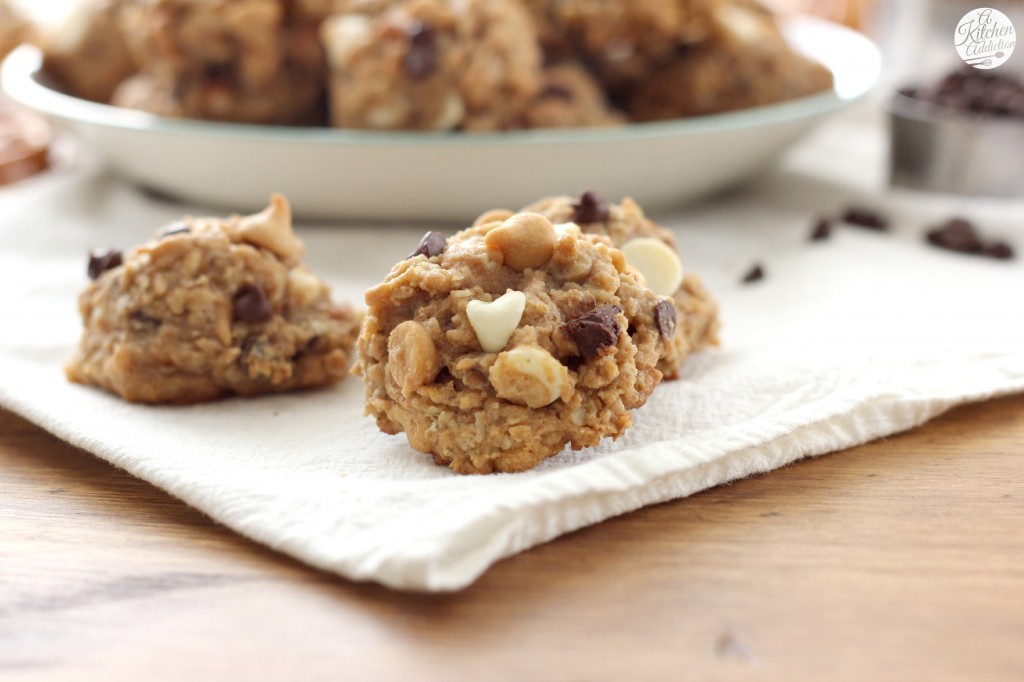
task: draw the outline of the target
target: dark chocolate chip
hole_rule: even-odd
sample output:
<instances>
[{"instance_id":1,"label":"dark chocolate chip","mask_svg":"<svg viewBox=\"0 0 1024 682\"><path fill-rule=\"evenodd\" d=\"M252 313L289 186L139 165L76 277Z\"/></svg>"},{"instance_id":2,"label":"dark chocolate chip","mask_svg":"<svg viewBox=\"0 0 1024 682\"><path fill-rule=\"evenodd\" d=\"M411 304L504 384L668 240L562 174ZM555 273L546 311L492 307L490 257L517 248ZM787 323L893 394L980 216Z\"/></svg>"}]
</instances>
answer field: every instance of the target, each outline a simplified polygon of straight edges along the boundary
<instances>
[{"instance_id":1,"label":"dark chocolate chip","mask_svg":"<svg viewBox=\"0 0 1024 682\"><path fill-rule=\"evenodd\" d=\"M539 95L540 99L559 99L571 102L575 97L571 89L561 84L555 83L549 83L541 91Z\"/></svg>"},{"instance_id":2,"label":"dark chocolate chip","mask_svg":"<svg viewBox=\"0 0 1024 682\"><path fill-rule=\"evenodd\" d=\"M416 250L407 256L407 259L422 255L428 258L432 258L443 253L447 245L447 239L444 233L431 231L425 234L422 238Z\"/></svg>"},{"instance_id":3,"label":"dark chocolate chip","mask_svg":"<svg viewBox=\"0 0 1024 682\"><path fill-rule=\"evenodd\" d=\"M742 283L752 283L763 280L766 275L763 265L759 263L755 263L745 274L742 279Z\"/></svg>"},{"instance_id":4,"label":"dark chocolate chip","mask_svg":"<svg viewBox=\"0 0 1024 682\"><path fill-rule=\"evenodd\" d=\"M573 221L579 224L588 224L599 223L607 221L610 215L608 203L600 196L588 190L582 195L577 203L573 204L574 213Z\"/></svg>"},{"instance_id":5,"label":"dark chocolate chip","mask_svg":"<svg viewBox=\"0 0 1024 682\"><path fill-rule=\"evenodd\" d=\"M997 241L989 243L985 248L984 254L989 257L1000 260L1011 260L1015 258L1015 254L1013 248L1006 242Z\"/></svg>"},{"instance_id":6,"label":"dark chocolate chip","mask_svg":"<svg viewBox=\"0 0 1024 682\"><path fill-rule=\"evenodd\" d=\"M237 292L233 300L233 312L234 318L245 322L260 323L265 322L273 317L273 311L269 301L263 289L255 284L245 284Z\"/></svg>"},{"instance_id":7,"label":"dark chocolate chip","mask_svg":"<svg viewBox=\"0 0 1024 682\"><path fill-rule=\"evenodd\" d=\"M810 241L822 241L827 240L831 237L832 231L832 223L830 219L822 217L815 222L814 226L809 238Z\"/></svg>"},{"instance_id":8,"label":"dark chocolate chip","mask_svg":"<svg viewBox=\"0 0 1024 682\"><path fill-rule=\"evenodd\" d=\"M655 308L654 317L655 322L662 336L666 338L670 338L674 335L677 323L677 315L675 306L671 300L667 299L660 300Z\"/></svg>"},{"instance_id":9,"label":"dark chocolate chip","mask_svg":"<svg viewBox=\"0 0 1024 682\"><path fill-rule=\"evenodd\" d=\"M572 371L578 371L579 369L585 362L584 358L577 356L572 356L562 360L562 364Z\"/></svg>"},{"instance_id":10,"label":"dark chocolate chip","mask_svg":"<svg viewBox=\"0 0 1024 682\"><path fill-rule=\"evenodd\" d=\"M853 225L876 231L888 231L889 227L889 222L887 218L878 212L871 209L856 207L851 207L845 211L842 218L844 222Z\"/></svg>"},{"instance_id":11,"label":"dark chocolate chip","mask_svg":"<svg viewBox=\"0 0 1024 682\"><path fill-rule=\"evenodd\" d=\"M191 227L186 223L182 222L178 222L167 226L160 231L160 239L172 236L191 233Z\"/></svg>"},{"instance_id":12,"label":"dark chocolate chip","mask_svg":"<svg viewBox=\"0 0 1024 682\"><path fill-rule=\"evenodd\" d=\"M953 218L927 233L926 238L929 243L940 248L966 254L980 254L986 249L974 224L964 218Z\"/></svg>"},{"instance_id":13,"label":"dark chocolate chip","mask_svg":"<svg viewBox=\"0 0 1024 682\"><path fill-rule=\"evenodd\" d=\"M91 280L96 280L105 272L123 264L123 258L122 254L119 250L111 249L97 249L90 252L89 257L87 271L88 275Z\"/></svg>"},{"instance_id":14,"label":"dark chocolate chip","mask_svg":"<svg viewBox=\"0 0 1024 682\"><path fill-rule=\"evenodd\" d=\"M1024 81L1013 75L980 70L968 67L947 74L942 80L931 86L915 88L907 95L957 112L1002 117L1024 117Z\"/></svg>"},{"instance_id":15,"label":"dark chocolate chip","mask_svg":"<svg viewBox=\"0 0 1024 682\"><path fill-rule=\"evenodd\" d=\"M619 324L616 316L623 311L620 307L613 305L602 305L581 314L567 323L567 331L576 343L580 355L585 359L589 359L597 355L603 348L616 345L619 334Z\"/></svg>"},{"instance_id":16,"label":"dark chocolate chip","mask_svg":"<svg viewBox=\"0 0 1024 682\"><path fill-rule=\"evenodd\" d=\"M156 317L151 316L140 310L135 310L128 315L131 322L139 326L149 328L155 328L161 326L162 320Z\"/></svg>"},{"instance_id":17,"label":"dark chocolate chip","mask_svg":"<svg viewBox=\"0 0 1024 682\"><path fill-rule=\"evenodd\" d=\"M436 38L436 33L433 27L418 21L413 23L407 32L409 44L403 63L403 68L407 76L413 80L420 80L430 76L438 70L439 62Z\"/></svg>"}]
</instances>

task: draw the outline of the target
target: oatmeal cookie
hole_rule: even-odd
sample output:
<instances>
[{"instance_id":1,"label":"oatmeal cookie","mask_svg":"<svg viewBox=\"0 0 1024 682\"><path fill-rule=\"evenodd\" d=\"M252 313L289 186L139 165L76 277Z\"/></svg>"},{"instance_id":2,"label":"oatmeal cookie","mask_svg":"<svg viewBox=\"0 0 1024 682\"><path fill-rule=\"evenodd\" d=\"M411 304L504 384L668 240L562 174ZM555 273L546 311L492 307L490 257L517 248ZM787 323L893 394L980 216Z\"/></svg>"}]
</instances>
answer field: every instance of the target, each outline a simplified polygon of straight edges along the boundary
<instances>
[{"instance_id":1,"label":"oatmeal cookie","mask_svg":"<svg viewBox=\"0 0 1024 682\"><path fill-rule=\"evenodd\" d=\"M366 410L386 434L406 433L410 445L460 473L514 472L528 470L570 444L575 449L596 445L604 437L618 438L633 422L629 411L643 405L662 376L655 366L675 332L658 310L673 306L644 287L642 279L605 237L583 234L577 225L554 225L538 213L507 214L449 237L429 232L414 253L394 267L385 282L367 291L368 312L358 343L360 358L357 369L366 383Z\"/></svg>"},{"instance_id":2,"label":"oatmeal cookie","mask_svg":"<svg viewBox=\"0 0 1024 682\"><path fill-rule=\"evenodd\" d=\"M270 207L257 215L224 219L187 219L164 228L155 239L125 254L110 250L92 252L88 272L93 281L82 294L79 303L85 329L76 356L66 369L70 381L102 387L133 403L192 403L212 400L231 394L252 395L334 384L346 376L350 353L358 332L359 316L349 307L332 304L328 287L300 263L304 245L292 233L290 208L284 197L274 196Z\"/></svg>"},{"instance_id":3,"label":"oatmeal cookie","mask_svg":"<svg viewBox=\"0 0 1024 682\"><path fill-rule=\"evenodd\" d=\"M644 78L656 68L671 61L680 50L704 39L708 33L709 13L718 0L526 0L547 47L556 57L569 53L580 55L592 65L609 88L616 90Z\"/></svg>"},{"instance_id":4,"label":"oatmeal cookie","mask_svg":"<svg viewBox=\"0 0 1024 682\"><path fill-rule=\"evenodd\" d=\"M117 86L137 71L120 28L119 17L122 3L118 0L81 0L73 8L64 21L42 38L44 58L43 68L68 94L98 102L108 103Z\"/></svg>"},{"instance_id":5,"label":"oatmeal cookie","mask_svg":"<svg viewBox=\"0 0 1024 682\"><path fill-rule=\"evenodd\" d=\"M570 62L553 64L544 70L542 87L524 115L524 128L539 128L604 127L626 124L626 117L610 105L601 87L582 65Z\"/></svg>"},{"instance_id":6,"label":"oatmeal cookie","mask_svg":"<svg viewBox=\"0 0 1024 682\"><path fill-rule=\"evenodd\" d=\"M514 0L407 0L395 4L378 16L350 12L330 18L322 27L322 37L329 56L332 124L337 127L371 129L446 130L495 130L509 127L520 119L541 86L541 56L533 26L524 8Z\"/></svg>"},{"instance_id":7,"label":"oatmeal cookie","mask_svg":"<svg viewBox=\"0 0 1024 682\"><path fill-rule=\"evenodd\" d=\"M243 89L219 78L194 79L186 83L174 86L145 73L139 73L122 83L113 94L112 102L115 106L136 109L161 116L256 124L281 125L320 125L326 120L326 114L322 106L322 91L320 85L309 79L284 76L267 86L254 90Z\"/></svg>"},{"instance_id":8,"label":"oatmeal cookie","mask_svg":"<svg viewBox=\"0 0 1024 682\"><path fill-rule=\"evenodd\" d=\"M291 3L280 0L125 0L120 22L132 54L140 69L140 75L115 94L114 103L160 114L238 122L288 125L320 122L326 90L326 58L317 38L318 22L293 13Z\"/></svg>"},{"instance_id":9,"label":"oatmeal cookie","mask_svg":"<svg viewBox=\"0 0 1024 682\"><path fill-rule=\"evenodd\" d=\"M628 197L619 204L611 204L592 192L587 192L578 199L562 196L541 200L522 210L539 213L556 223L573 222L586 232L607 237L626 254L626 259L644 275L656 294L672 296L677 321L672 345L657 367L667 378L675 378L686 359L690 354L718 344L718 306L697 274L683 270L677 256L678 250L673 234L647 218L639 205ZM664 244L669 250L660 249L656 242ZM490 219L486 214L481 219Z\"/></svg>"},{"instance_id":10,"label":"oatmeal cookie","mask_svg":"<svg viewBox=\"0 0 1024 682\"><path fill-rule=\"evenodd\" d=\"M808 95L832 87L832 73L822 65L797 53L788 45L771 12L756 0L721 0L714 12L708 39L651 75L629 98L628 112L639 121L659 120L724 112L769 104Z\"/></svg>"}]
</instances>

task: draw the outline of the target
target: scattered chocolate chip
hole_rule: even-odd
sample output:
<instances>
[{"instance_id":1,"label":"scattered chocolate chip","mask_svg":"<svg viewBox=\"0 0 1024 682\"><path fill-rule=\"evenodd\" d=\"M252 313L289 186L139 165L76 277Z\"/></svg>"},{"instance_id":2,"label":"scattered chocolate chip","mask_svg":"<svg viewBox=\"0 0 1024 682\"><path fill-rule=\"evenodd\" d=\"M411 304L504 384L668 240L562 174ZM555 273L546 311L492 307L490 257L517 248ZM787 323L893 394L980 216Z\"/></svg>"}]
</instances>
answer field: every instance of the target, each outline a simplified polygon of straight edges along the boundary
<instances>
[{"instance_id":1,"label":"scattered chocolate chip","mask_svg":"<svg viewBox=\"0 0 1024 682\"><path fill-rule=\"evenodd\" d=\"M1005 242L992 242L987 245L984 253L988 257L1000 260L1010 260L1014 259L1015 255L1013 248Z\"/></svg>"},{"instance_id":2,"label":"scattered chocolate chip","mask_svg":"<svg viewBox=\"0 0 1024 682\"><path fill-rule=\"evenodd\" d=\"M810 241L822 241L827 240L831 237L832 231L832 223L830 219L821 217L815 223L809 238Z\"/></svg>"},{"instance_id":3,"label":"scattered chocolate chip","mask_svg":"<svg viewBox=\"0 0 1024 682\"><path fill-rule=\"evenodd\" d=\"M927 233L926 238L929 243L940 248L966 254L979 254L984 252L985 247L974 224L964 218L953 218Z\"/></svg>"},{"instance_id":4,"label":"scattered chocolate chip","mask_svg":"<svg viewBox=\"0 0 1024 682\"><path fill-rule=\"evenodd\" d=\"M233 314L235 319L247 322L259 323L267 321L273 317L273 311L265 293L260 286L253 284L245 284L238 291L233 300Z\"/></svg>"},{"instance_id":5,"label":"scattered chocolate chip","mask_svg":"<svg viewBox=\"0 0 1024 682\"><path fill-rule=\"evenodd\" d=\"M425 234L422 238L416 250L407 256L407 259L422 255L428 258L432 258L443 253L447 245L447 238L443 233L431 231Z\"/></svg>"},{"instance_id":6,"label":"scattered chocolate chip","mask_svg":"<svg viewBox=\"0 0 1024 682\"><path fill-rule=\"evenodd\" d=\"M742 279L742 283L752 283L763 280L766 275L763 265L759 263L756 263L749 269Z\"/></svg>"},{"instance_id":7,"label":"scattered chocolate chip","mask_svg":"<svg viewBox=\"0 0 1024 682\"><path fill-rule=\"evenodd\" d=\"M160 239L172 236L191 233L191 227L186 223L182 222L178 222L167 226L160 231Z\"/></svg>"},{"instance_id":8,"label":"scattered chocolate chip","mask_svg":"<svg viewBox=\"0 0 1024 682\"><path fill-rule=\"evenodd\" d=\"M97 249L90 252L89 256L87 272L90 279L95 280L99 278L103 273L119 266L123 264L123 257L120 251L113 249Z\"/></svg>"},{"instance_id":9,"label":"scattered chocolate chip","mask_svg":"<svg viewBox=\"0 0 1024 682\"><path fill-rule=\"evenodd\" d=\"M140 310L130 312L129 317L130 321L140 326L154 328L162 325L162 320L156 317L151 316Z\"/></svg>"},{"instance_id":10,"label":"scattered chocolate chip","mask_svg":"<svg viewBox=\"0 0 1024 682\"><path fill-rule=\"evenodd\" d=\"M889 222L887 218L876 211L870 209L859 207L851 207L845 211L842 218L843 222L876 231L888 231L889 227Z\"/></svg>"},{"instance_id":11,"label":"scattered chocolate chip","mask_svg":"<svg viewBox=\"0 0 1024 682\"><path fill-rule=\"evenodd\" d=\"M555 83L549 83L540 91L539 98L544 99L559 99L571 102L574 100L574 93L567 87L561 84Z\"/></svg>"},{"instance_id":12,"label":"scattered chocolate chip","mask_svg":"<svg viewBox=\"0 0 1024 682\"><path fill-rule=\"evenodd\" d=\"M927 242L939 248L959 253L971 255L978 255L1001 260L1009 260L1014 258L1014 250L1008 243L1000 241L986 242L974 223L964 218L954 217L926 233Z\"/></svg>"},{"instance_id":13,"label":"scattered chocolate chip","mask_svg":"<svg viewBox=\"0 0 1024 682\"><path fill-rule=\"evenodd\" d=\"M619 324L616 316L623 311L620 307L613 305L603 305L588 311L567 322L567 331L576 343L580 355L585 359L589 359L595 356L604 348L616 344L619 333Z\"/></svg>"},{"instance_id":14,"label":"scattered chocolate chip","mask_svg":"<svg viewBox=\"0 0 1024 682\"><path fill-rule=\"evenodd\" d=\"M409 46L403 62L403 68L407 76L413 80L418 80L428 77L437 71L439 63L436 39L436 33L433 27L418 21L413 23L407 32Z\"/></svg>"},{"instance_id":15,"label":"scattered chocolate chip","mask_svg":"<svg viewBox=\"0 0 1024 682\"><path fill-rule=\"evenodd\" d=\"M670 338L674 335L677 323L677 315L675 306L671 300L665 299L659 301L655 308L654 317L655 322L662 336L666 338Z\"/></svg>"},{"instance_id":16,"label":"scattered chocolate chip","mask_svg":"<svg viewBox=\"0 0 1024 682\"><path fill-rule=\"evenodd\" d=\"M443 365L442 366L438 373L434 378L433 383L438 384L447 384L453 382L453 376L447 366Z\"/></svg>"},{"instance_id":17,"label":"scattered chocolate chip","mask_svg":"<svg viewBox=\"0 0 1024 682\"><path fill-rule=\"evenodd\" d=\"M588 191L582 194L578 202L573 205L574 212L573 221L579 224L588 224L599 223L607 221L610 215L608 203L600 196L590 191Z\"/></svg>"}]
</instances>

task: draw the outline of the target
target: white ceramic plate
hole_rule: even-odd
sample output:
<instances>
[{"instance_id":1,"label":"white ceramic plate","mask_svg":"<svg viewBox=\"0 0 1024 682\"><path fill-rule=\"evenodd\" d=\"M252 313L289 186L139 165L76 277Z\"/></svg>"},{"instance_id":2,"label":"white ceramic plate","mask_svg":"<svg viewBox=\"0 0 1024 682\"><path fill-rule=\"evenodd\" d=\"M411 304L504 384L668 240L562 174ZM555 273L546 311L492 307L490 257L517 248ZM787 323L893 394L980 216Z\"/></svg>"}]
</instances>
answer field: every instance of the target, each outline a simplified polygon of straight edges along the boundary
<instances>
[{"instance_id":1,"label":"white ceramic plate","mask_svg":"<svg viewBox=\"0 0 1024 682\"><path fill-rule=\"evenodd\" d=\"M747 179L765 168L778 154L818 122L868 93L879 79L881 60L877 48L861 35L829 22L798 16L784 21L785 30L794 47L828 65L835 77L835 90L775 105L717 115L602 129L545 130L474 134L451 133L375 132L257 126L170 119L72 98L49 87L39 69L42 57L36 48L24 45L7 58L2 69L3 88L11 98L44 114L91 146L121 175L149 188L218 209L253 211L262 207L273 190L286 194L300 216L329 219L410 220L466 220L491 207L517 208L543 196L593 189L614 199L630 195L650 210L665 208Z\"/></svg>"}]
</instances>

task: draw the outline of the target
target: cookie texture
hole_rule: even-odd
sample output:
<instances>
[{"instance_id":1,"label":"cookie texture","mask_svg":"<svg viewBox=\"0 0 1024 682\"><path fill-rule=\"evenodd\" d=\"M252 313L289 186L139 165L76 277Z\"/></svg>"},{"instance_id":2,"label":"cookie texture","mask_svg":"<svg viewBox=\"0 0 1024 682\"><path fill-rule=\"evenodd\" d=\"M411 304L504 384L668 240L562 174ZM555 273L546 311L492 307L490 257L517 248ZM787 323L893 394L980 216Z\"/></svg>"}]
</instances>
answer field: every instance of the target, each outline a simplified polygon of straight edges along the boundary
<instances>
[{"instance_id":1,"label":"cookie texture","mask_svg":"<svg viewBox=\"0 0 1024 682\"><path fill-rule=\"evenodd\" d=\"M821 64L795 52L787 43L777 24L773 13L756 0L720 0L708 17L707 38L668 63L650 72L646 78L634 86L628 98L628 111L636 120L646 121L712 114L770 104L809 95L833 87L832 73Z\"/></svg>"},{"instance_id":2,"label":"cookie texture","mask_svg":"<svg viewBox=\"0 0 1024 682\"><path fill-rule=\"evenodd\" d=\"M573 53L585 59L612 90L617 90L647 76L655 69L667 63L682 50L707 36L709 15L720 0L525 0L554 54Z\"/></svg>"},{"instance_id":3,"label":"cookie texture","mask_svg":"<svg viewBox=\"0 0 1024 682\"><path fill-rule=\"evenodd\" d=\"M65 371L70 381L102 387L133 403L196 403L235 394L251 395L330 385L345 378L360 319L350 307L333 304L328 287L300 263L304 245L292 233L290 207L284 198L276 195L267 209L257 215L224 219L189 218L163 228L156 238L124 254L114 250L95 251L90 256L88 273L92 281L78 301L85 328L76 355Z\"/></svg>"},{"instance_id":4,"label":"cookie texture","mask_svg":"<svg viewBox=\"0 0 1024 682\"><path fill-rule=\"evenodd\" d=\"M588 192L577 198L559 196L541 200L522 210L542 214L555 223L574 222L585 232L606 237L617 247L624 250L628 258L634 251L631 245L641 245L644 240L657 240L678 254L678 248L673 234L647 218L640 206L633 199L626 198L619 204L610 203L596 193ZM718 344L718 305L697 274L685 270L673 291L658 292L672 297L677 321L671 350L659 362L658 368L668 378L675 378L689 355ZM660 280L665 280L661 273L648 272L648 279L658 276ZM658 263L649 264L645 262L644 267L638 267L642 274L645 268L657 267ZM669 313L663 312L662 319L666 318Z\"/></svg>"},{"instance_id":5,"label":"cookie texture","mask_svg":"<svg viewBox=\"0 0 1024 682\"><path fill-rule=\"evenodd\" d=\"M64 21L43 35L44 69L57 80L62 89L75 96L99 102L108 102L119 84L135 73L136 69L119 26L119 18L123 3L119 0L83 0L75 5Z\"/></svg>"},{"instance_id":6,"label":"cookie texture","mask_svg":"<svg viewBox=\"0 0 1024 682\"><path fill-rule=\"evenodd\" d=\"M514 126L539 90L541 82L541 55L533 25L524 8L514 0L409 0L392 4L380 13L345 12L326 21L320 31L329 56L332 124L337 127L373 129L448 130L495 130Z\"/></svg>"},{"instance_id":7,"label":"cookie texture","mask_svg":"<svg viewBox=\"0 0 1024 682\"><path fill-rule=\"evenodd\" d=\"M656 365L673 341L656 322L658 304L668 301L653 294L606 237L584 234L577 225L555 225L538 214L505 212L448 238L441 249L426 250L427 236L411 257L397 264L383 283L366 292L368 311L358 342L360 358L356 369L366 384L366 411L386 434L405 433L411 446L460 473L518 472L528 470L569 445L574 449L595 445L605 437L618 438L632 423L631 410L643 405L662 376Z\"/></svg>"},{"instance_id":8,"label":"cookie texture","mask_svg":"<svg viewBox=\"0 0 1024 682\"><path fill-rule=\"evenodd\" d=\"M264 124L313 124L322 121L326 66L325 55L317 39L317 22L294 11L292 3L281 0L123 0L119 18L120 28L140 75L120 87L113 96L113 103L163 115Z\"/></svg>"},{"instance_id":9,"label":"cookie texture","mask_svg":"<svg viewBox=\"0 0 1024 682\"><path fill-rule=\"evenodd\" d=\"M543 72L541 88L524 113L523 128L551 128L602 127L626 124L626 117L611 105L598 82L579 62L562 62L546 67Z\"/></svg>"}]
</instances>

